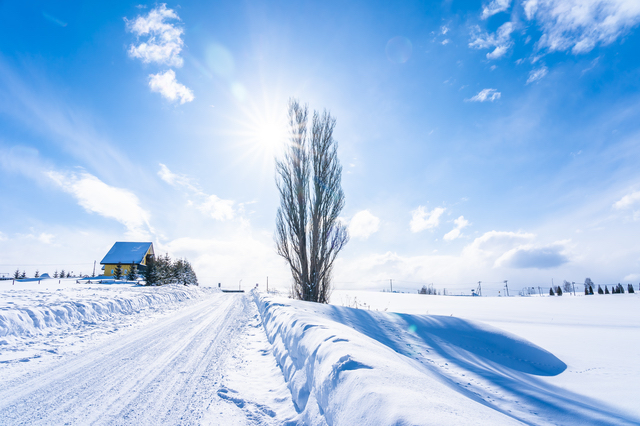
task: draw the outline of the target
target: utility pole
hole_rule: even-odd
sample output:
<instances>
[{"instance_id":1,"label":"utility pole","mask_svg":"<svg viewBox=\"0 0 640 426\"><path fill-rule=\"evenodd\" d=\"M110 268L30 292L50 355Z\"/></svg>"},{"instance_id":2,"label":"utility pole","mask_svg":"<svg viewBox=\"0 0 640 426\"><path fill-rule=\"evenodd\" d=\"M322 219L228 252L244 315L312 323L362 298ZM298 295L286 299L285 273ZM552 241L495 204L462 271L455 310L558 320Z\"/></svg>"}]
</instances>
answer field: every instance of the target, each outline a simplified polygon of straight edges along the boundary
<instances>
[{"instance_id":1,"label":"utility pole","mask_svg":"<svg viewBox=\"0 0 640 426\"><path fill-rule=\"evenodd\" d=\"M481 281L478 281L478 292L479 296L482 296L481 283Z\"/></svg>"},{"instance_id":2,"label":"utility pole","mask_svg":"<svg viewBox=\"0 0 640 426\"><path fill-rule=\"evenodd\" d=\"M392 280L391 278L390 280L390 285L391 293L393 293Z\"/></svg>"},{"instance_id":3,"label":"utility pole","mask_svg":"<svg viewBox=\"0 0 640 426\"><path fill-rule=\"evenodd\" d=\"M505 280L504 283L505 283L505 287L507 295L508 298L509 296L508 286L507 284L508 280Z\"/></svg>"},{"instance_id":4,"label":"utility pole","mask_svg":"<svg viewBox=\"0 0 640 426\"><path fill-rule=\"evenodd\" d=\"M93 275L91 276L95 277L95 270L96 264L96 260L94 260L93 273Z\"/></svg>"},{"instance_id":5,"label":"utility pole","mask_svg":"<svg viewBox=\"0 0 640 426\"><path fill-rule=\"evenodd\" d=\"M572 284L574 296L576 295L575 292L575 282L572 282Z\"/></svg>"}]
</instances>

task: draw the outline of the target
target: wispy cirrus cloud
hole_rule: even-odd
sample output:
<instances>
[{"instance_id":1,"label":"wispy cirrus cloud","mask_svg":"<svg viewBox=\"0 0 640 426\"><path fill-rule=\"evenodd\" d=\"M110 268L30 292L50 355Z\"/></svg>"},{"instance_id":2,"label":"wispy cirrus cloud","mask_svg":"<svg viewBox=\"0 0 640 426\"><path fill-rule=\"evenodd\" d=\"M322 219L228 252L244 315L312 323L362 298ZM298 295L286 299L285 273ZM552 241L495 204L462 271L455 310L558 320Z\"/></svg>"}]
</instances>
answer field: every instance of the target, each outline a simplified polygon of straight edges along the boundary
<instances>
[{"instance_id":1,"label":"wispy cirrus cloud","mask_svg":"<svg viewBox=\"0 0 640 426\"><path fill-rule=\"evenodd\" d=\"M526 84L530 84L539 80L545 77L548 73L548 69L546 66L542 66L542 67L531 71L527 80Z\"/></svg>"},{"instance_id":2,"label":"wispy cirrus cloud","mask_svg":"<svg viewBox=\"0 0 640 426\"><path fill-rule=\"evenodd\" d=\"M147 238L153 231L149 223L149 213L140 204L138 197L132 192L126 189L110 186L94 176L86 172L75 173L69 172L48 171L45 174L64 191L74 196L80 206L89 212L98 214L104 217L116 220L124 225L132 238L138 237Z\"/></svg>"},{"instance_id":3,"label":"wispy cirrus cloud","mask_svg":"<svg viewBox=\"0 0 640 426\"><path fill-rule=\"evenodd\" d=\"M491 2L483 7L482 19L486 19L498 13L508 10L511 4L511 0L492 0Z\"/></svg>"},{"instance_id":4,"label":"wispy cirrus cloud","mask_svg":"<svg viewBox=\"0 0 640 426\"><path fill-rule=\"evenodd\" d=\"M235 201L231 200L224 200L213 194L207 194L201 190L193 180L187 176L174 173L164 164L160 164L160 169L158 174L162 180L177 188L183 188L187 190L187 195L194 198L196 201L189 200L190 205L192 205L204 214L216 220L221 221L232 220L237 216L235 206Z\"/></svg>"},{"instance_id":5,"label":"wispy cirrus cloud","mask_svg":"<svg viewBox=\"0 0 640 426\"><path fill-rule=\"evenodd\" d=\"M511 35L515 28L514 22L506 22L498 28L498 30L494 33L483 32L478 25L472 28L471 42L469 43L469 47L477 49L494 49L486 55L487 59L498 59L506 54L513 44L511 39Z\"/></svg>"},{"instance_id":6,"label":"wispy cirrus cloud","mask_svg":"<svg viewBox=\"0 0 640 426\"><path fill-rule=\"evenodd\" d=\"M417 206L419 207L411 212L412 216L410 223L410 229L414 233L429 229L432 229L438 226L440 222L440 216L444 213L446 209L441 207L437 207L430 211L423 206Z\"/></svg>"},{"instance_id":7,"label":"wispy cirrus cloud","mask_svg":"<svg viewBox=\"0 0 640 426\"><path fill-rule=\"evenodd\" d=\"M496 89L488 88L482 90L476 95L471 98L464 100L470 102L484 102L488 101L492 102L501 98L501 92L498 92Z\"/></svg>"},{"instance_id":8,"label":"wispy cirrus cloud","mask_svg":"<svg viewBox=\"0 0 640 426\"><path fill-rule=\"evenodd\" d=\"M168 70L163 73L153 74L149 76L149 86L153 92L158 92L165 98L170 101L179 101L180 104L193 101L194 97L193 92L185 86L177 82L174 70Z\"/></svg>"},{"instance_id":9,"label":"wispy cirrus cloud","mask_svg":"<svg viewBox=\"0 0 640 426\"><path fill-rule=\"evenodd\" d=\"M537 43L538 49L545 49L550 52L571 50L575 54L590 52L597 44L607 45L613 42L625 34L632 28L640 23L640 3L636 0L524 0L523 5L526 17L530 21L536 21L544 32Z\"/></svg>"}]
</instances>

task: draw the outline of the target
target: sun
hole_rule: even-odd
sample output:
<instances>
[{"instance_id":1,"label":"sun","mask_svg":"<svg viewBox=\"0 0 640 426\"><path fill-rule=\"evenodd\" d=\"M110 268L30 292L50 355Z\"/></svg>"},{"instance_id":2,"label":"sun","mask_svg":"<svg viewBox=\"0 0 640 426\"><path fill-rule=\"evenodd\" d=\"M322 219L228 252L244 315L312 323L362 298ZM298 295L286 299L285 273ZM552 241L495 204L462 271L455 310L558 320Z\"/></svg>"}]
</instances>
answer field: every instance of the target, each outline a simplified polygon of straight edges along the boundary
<instances>
[{"instance_id":1,"label":"sun","mask_svg":"<svg viewBox=\"0 0 640 426\"><path fill-rule=\"evenodd\" d=\"M252 124L252 138L256 144L260 146L262 150L270 154L274 155L281 150L287 139L288 131L284 119L280 120L275 117L260 117Z\"/></svg>"},{"instance_id":2,"label":"sun","mask_svg":"<svg viewBox=\"0 0 640 426\"><path fill-rule=\"evenodd\" d=\"M258 105L254 104L244 109L242 113L242 119L238 121L239 127L238 135L243 147L248 155L253 156L262 157L271 161L282 152L285 145L288 139L288 129L285 105Z\"/></svg>"}]
</instances>

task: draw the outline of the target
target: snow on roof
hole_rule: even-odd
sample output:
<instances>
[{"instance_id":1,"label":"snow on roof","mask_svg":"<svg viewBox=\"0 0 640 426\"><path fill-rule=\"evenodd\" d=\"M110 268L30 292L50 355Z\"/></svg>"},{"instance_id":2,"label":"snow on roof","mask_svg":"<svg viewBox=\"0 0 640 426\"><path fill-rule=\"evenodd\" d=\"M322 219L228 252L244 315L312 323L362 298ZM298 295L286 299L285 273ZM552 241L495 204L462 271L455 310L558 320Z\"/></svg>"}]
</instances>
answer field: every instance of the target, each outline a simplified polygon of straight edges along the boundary
<instances>
[{"instance_id":1,"label":"snow on roof","mask_svg":"<svg viewBox=\"0 0 640 426\"><path fill-rule=\"evenodd\" d=\"M119 263L126 264L135 263L140 264L143 260L146 253L153 244L150 242L116 242L99 264L115 264Z\"/></svg>"}]
</instances>

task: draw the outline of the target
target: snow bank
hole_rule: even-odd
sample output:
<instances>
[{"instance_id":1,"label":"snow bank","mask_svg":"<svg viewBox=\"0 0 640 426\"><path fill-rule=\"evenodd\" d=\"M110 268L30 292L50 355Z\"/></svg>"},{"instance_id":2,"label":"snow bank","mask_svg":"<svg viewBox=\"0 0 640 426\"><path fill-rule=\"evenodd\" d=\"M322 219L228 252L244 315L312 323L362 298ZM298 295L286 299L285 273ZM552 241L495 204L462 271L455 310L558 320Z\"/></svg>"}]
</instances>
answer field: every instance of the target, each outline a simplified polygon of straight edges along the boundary
<instances>
[{"instance_id":1,"label":"snow bank","mask_svg":"<svg viewBox=\"0 0 640 426\"><path fill-rule=\"evenodd\" d=\"M262 316L265 329L272 345L275 357L283 372L302 422L306 424L350 425L359 424L398 425L520 424L513 419L484 405L469 395L464 395L450 387L445 380L394 350L391 342L384 343L383 321L366 321L361 324L366 329L364 334L334 319L349 313L351 309L270 298L253 293ZM379 339L371 338L365 334L377 335Z\"/></svg>"},{"instance_id":2,"label":"snow bank","mask_svg":"<svg viewBox=\"0 0 640 426\"><path fill-rule=\"evenodd\" d=\"M263 318L263 324L277 360L283 372L302 423L318 425L374 424L378 425L515 424L611 425L640 424L639 419L599 400L549 384L548 378L566 375L567 364L552 353L522 337L484 323L448 315L415 315L383 312L265 297L254 292L254 297Z\"/></svg>"},{"instance_id":3,"label":"snow bank","mask_svg":"<svg viewBox=\"0 0 640 426\"><path fill-rule=\"evenodd\" d=\"M91 324L113 320L116 317L126 316L141 313L152 308L167 308L192 299L201 298L208 291L196 287L170 286L148 288L129 285L119 286L93 286L79 285L74 287L59 288L54 291L11 290L0 292L4 303L0 304L0 338L27 337L52 333L56 330L73 328L80 324Z\"/></svg>"}]
</instances>

